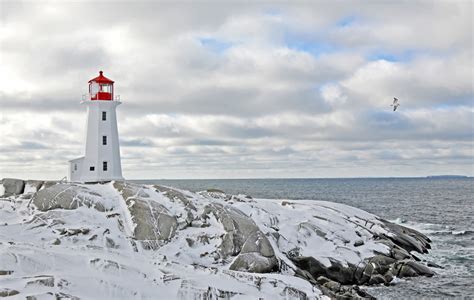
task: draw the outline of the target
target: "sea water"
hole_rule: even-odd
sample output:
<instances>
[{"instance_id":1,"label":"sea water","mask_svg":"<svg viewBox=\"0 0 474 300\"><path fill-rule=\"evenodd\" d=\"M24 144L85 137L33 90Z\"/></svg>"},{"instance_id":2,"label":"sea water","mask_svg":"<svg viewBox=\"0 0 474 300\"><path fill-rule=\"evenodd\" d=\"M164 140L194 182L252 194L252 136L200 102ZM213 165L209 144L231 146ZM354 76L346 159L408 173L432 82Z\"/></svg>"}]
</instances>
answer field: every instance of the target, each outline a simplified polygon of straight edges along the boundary
<instances>
[{"instance_id":1,"label":"sea water","mask_svg":"<svg viewBox=\"0 0 474 300\"><path fill-rule=\"evenodd\" d=\"M474 214L474 178L371 178L369 179L240 179L218 180L143 180L138 182L148 184L157 183L194 191L199 191L211 188L219 189L231 194L246 194L256 198L301 199L325 200L342 203L365 210L388 220L416 229L431 238L432 242L430 253L426 255L415 254L420 258L440 265L445 269L433 268L437 275L431 278L422 277L399 280L391 287L380 286L367 288L370 293L380 299L474 299L474 230L473 226Z\"/></svg>"}]
</instances>

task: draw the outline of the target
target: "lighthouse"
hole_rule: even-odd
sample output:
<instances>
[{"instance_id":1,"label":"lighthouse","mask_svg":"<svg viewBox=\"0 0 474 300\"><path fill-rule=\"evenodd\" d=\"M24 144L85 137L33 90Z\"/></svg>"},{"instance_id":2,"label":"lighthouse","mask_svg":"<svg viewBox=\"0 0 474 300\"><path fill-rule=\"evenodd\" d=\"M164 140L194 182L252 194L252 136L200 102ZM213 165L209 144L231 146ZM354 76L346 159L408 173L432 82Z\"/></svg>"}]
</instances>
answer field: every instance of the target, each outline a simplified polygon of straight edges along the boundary
<instances>
[{"instance_id":1,"label":"lighthouse","mask_svg":"<svg viewBox=\"0 0 474 300\"><path fill-rule=\"evenodd\" d=\"M87 105L87 115L85 156L78 158L69 161L69 180L72 182L99 182L115 180L123 180L122 173L116 113L116 107L121 104L118 97L114 97L114 82L103 75L103 71L99 71L99 76L94 78L89 81L89 93L83 97L81 104Z\"/></svg>"}]
</instances>

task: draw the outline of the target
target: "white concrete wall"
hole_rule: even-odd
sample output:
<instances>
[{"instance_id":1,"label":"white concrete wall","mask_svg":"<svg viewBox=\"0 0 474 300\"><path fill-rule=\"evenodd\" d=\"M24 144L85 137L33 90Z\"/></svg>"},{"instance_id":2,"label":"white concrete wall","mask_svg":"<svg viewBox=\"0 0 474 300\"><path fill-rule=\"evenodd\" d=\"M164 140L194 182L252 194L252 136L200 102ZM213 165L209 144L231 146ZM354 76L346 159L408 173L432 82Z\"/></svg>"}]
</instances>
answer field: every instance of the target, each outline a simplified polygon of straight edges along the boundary
<instances>
[{"instance_id":1,"label":"white concrete wall","mask_svg":"<svg viewBox=\"0 0 474 300\"><path fill-rule=\"evenodd\" d=\"M69 181L74 182L79 182L81 181L83 166L82 168L84 157L81 157L70 161L69 162Z\"/></svg>"},{"instance_id":2,"label":"white concrete wall","mask_svg":"<svg viewBox=\"0 0 474 300\"><path fill-rule=\"evenodd\" d=\"M81 174L79 182L92 182L114 180L123 180L121 166L120 152L116 113L116 107L122 102L116 101L87 100L82 102L87 105L86 145L85 156L82 162ZM107 136L107 145L102 145L102 136ZM107 171L103 171L103 162L107 161ZM106 111L106 120L102 121L102 112ZM90 171L90 166L94 166L94 171Z\"/></svg>"}]
</instances>

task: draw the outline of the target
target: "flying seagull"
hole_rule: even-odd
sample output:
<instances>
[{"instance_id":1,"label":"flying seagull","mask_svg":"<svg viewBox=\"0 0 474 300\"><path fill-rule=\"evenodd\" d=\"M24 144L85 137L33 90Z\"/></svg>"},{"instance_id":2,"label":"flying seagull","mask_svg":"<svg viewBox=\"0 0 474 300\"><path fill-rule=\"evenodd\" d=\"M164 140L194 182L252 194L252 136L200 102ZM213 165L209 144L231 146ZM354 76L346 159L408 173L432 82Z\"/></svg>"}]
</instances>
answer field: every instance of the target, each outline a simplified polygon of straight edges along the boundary
<instances>
[{"instance_id":1,"label":"flying seagull","mask_svg":"<svg viewBox=\"0 0 474 300\"><path fill-rule=\"evenodd\" d=\"M396 110L400 104L398 103L398 99L394 97L393 103L389 106L393 106L393 111L397 111Z\"/></svg>"}]
</instances>

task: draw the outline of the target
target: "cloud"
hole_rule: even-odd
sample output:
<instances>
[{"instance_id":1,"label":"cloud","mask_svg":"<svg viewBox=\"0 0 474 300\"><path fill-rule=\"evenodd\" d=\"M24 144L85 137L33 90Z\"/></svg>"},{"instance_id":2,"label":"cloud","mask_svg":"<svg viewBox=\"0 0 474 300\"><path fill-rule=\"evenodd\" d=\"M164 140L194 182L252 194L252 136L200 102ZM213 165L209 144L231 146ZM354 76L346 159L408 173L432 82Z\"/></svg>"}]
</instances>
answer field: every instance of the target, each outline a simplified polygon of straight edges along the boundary
<instances>
[{"instance_id":1,"label":"cloud","mask_svg":"<svg viewBox=\"0 0 474 300\"><path fill-rule=\"evenodd\" d=\"M1 5L0 49L2 60L0 72L0 177L10 176L58 179L58 174L66 174L67 160L82 155L85 130L85 107L79 104L89 81L100 70L116 81L116 91L124 102L118 109L124 175L128 178L275 177L392 176L455 172L473 175L472 42L472 2L432 2L368 3L361 1L350 4L328 1L309 3L215 3L109 2L95 3L93 10L88 2L44 2L40 3L3 1ZM395 114L389 105L393 97L398 97L402 105Z\"/></svg>"}]
</instances>

